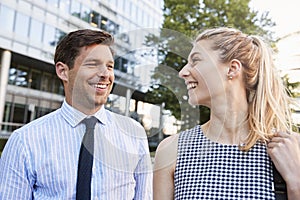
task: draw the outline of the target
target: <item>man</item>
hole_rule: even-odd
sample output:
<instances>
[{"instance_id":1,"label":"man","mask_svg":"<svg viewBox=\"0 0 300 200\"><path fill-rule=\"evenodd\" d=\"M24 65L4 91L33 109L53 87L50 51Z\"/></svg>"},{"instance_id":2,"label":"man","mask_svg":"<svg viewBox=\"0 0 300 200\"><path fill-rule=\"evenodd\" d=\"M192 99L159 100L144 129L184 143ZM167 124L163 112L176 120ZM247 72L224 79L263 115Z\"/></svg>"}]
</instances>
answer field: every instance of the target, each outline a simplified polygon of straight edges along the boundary
<instances>
[{"instance_id":1,"label":"man","mask_svg":"<svg viewBox=\"0 0 300 200\"><path fill-rule=\"evenodd\" d=\"M68 34L57 46L54 59L57 75L63 82L65 94L65 99L61 108L26 125L14 132L9 139L2 154L0 166L0 199L107 199L142 199L152 199L151 185L152 181L151 166L147 140L144 130L140 124L130 118L115 114L105 109L104 105L112 89L114 78L114 61L111 47L114 38L106 32L91 30L78 30ZM84 122L86 118L96 119L92 129ZM86 135L92 135L91 143L84 143ZM88 183L80 181L88 177ZM88 168L89 165L91 169L79 170L79 168ZM86 188L81 188L81 184Z\"/></svg>"}]
</instances>

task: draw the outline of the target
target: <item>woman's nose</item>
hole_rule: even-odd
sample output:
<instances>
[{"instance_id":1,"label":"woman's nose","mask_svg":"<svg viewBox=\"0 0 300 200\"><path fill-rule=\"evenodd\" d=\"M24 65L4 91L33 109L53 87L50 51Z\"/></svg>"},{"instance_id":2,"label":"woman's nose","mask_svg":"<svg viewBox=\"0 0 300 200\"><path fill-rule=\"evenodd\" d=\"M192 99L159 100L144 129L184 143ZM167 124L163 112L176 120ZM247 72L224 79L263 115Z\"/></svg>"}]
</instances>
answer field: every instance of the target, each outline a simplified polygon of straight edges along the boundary
<instances>
[{"instance_id":1,"label":"woman's nose","mask_svg":"<svg viewBox=\"0 0 300 200\"><path fill-rule=\"evenodd\" d=\"M179 72L179 77L181 78L188 77L186 76L190 75L190 73L188 69L188 64L186 64Z\"/></svg>"}]
</instances>

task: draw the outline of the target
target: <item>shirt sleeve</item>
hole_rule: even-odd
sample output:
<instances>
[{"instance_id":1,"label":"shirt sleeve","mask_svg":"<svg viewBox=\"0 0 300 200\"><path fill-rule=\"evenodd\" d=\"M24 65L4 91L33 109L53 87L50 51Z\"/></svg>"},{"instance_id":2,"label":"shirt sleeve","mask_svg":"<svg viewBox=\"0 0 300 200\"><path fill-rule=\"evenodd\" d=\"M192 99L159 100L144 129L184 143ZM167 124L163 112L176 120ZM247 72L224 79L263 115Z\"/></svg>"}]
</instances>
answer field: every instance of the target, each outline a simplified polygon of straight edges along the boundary
<instances>
[{"instance_id":1,"label":"shirt sleeve","mask_svg":"<svg viewBox=\"0 0 300 200\"><path fill-rule=\"evenodd\" d=\"M20 134L14 132L10 137L8 141L5 146L4 150L1 157L0 166L0 199L6 200L15 199L20 199L24 200L28 199L32 199L32 185L34 185L30 183L28 172L28 159L23 143L20 138Z\"/></svg>"},{"instance_id":2,"label":"shirt sleeve","mask_svg":"<svg viewBox=\"0 0 300 200\"><path fill-rule=\"evenodd\" d=\"M152 186L152 181L153 175L152 164L150 156L147 138L144 138L141 147L143 152L140 159L137 167L134 174L136 182L135 193L135 200L151 200L153 199Z\"/></svg>"}]
</instances>

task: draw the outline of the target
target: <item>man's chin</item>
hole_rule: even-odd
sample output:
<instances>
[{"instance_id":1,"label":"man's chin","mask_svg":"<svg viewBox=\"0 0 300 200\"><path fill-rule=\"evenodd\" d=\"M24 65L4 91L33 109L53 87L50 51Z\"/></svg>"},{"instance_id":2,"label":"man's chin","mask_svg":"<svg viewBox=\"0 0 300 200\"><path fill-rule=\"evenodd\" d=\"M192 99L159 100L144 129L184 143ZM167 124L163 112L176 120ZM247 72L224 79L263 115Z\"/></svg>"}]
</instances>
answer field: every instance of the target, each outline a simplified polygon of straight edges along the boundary
<instances>
[{"instance_id":1,"label":"man's chin","mask_svg":"<svg viewBox=\"0 0 300 200\"><path fill-rule=\"evenodd\" d=\"M94 103L95 107L100 107L107 103L107 99L109 98L105 97L107 98L96 99L95 101L95 105Z\"/></svg>"}]
</instances>

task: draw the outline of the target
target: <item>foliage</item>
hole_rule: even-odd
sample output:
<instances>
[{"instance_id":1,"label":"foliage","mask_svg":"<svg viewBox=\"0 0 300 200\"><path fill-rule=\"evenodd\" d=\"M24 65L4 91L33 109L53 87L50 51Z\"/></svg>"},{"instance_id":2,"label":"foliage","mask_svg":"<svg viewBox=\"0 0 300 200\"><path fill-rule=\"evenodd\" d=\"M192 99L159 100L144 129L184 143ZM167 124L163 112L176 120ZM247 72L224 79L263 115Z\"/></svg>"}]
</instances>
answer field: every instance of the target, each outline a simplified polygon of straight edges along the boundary
<instances>
[{"instance_id":1,"label":"foliage","mask_svg":"<svg viewBox=\"0 0 300 200\"><path fill-rule=\"evenodd\" d=\"M300 82L293 82L293 83L289 81L289 79L288 74L284 75L282 78L283 82L287 89L288 94L292 97L294 98L299 97L300 97L300 93L299 92L295 92L297 91L296 89L300 87Z\"/></svg>"},{"instance_id":2,"label":"foliage","mask_svg":"<svg viewBox=\"0 0 300 200\"><path fill-rule=\"evenodd\" d=\"M206 28L222 26L227 26L236 28L246 33L253 34L253 33L265 36L268 40L273 41L272 34L273 33L264 28L273 26L274 24L268 17L268 13L264 13L258 17L258 12L250 9L249 4L249 0L200 0L164 0L164 6L163 10L164 16L164 22L159 37L152 35L148 36L146 44L156 49L158 54L159 64L155 69L152 79L152 86L147 93L146 98L150 102L158 104L165 102L165 109L170 110L175 117L183 122L181 129L186 129L191 127L198 123L202 124L209 119L209 112L208 108L200 107L193 107L187 104L187 92L185 84L178 76L178 71L186 64L186 60L192 47L192 41L198 33Z\"/></svg>"}]
</instances>

